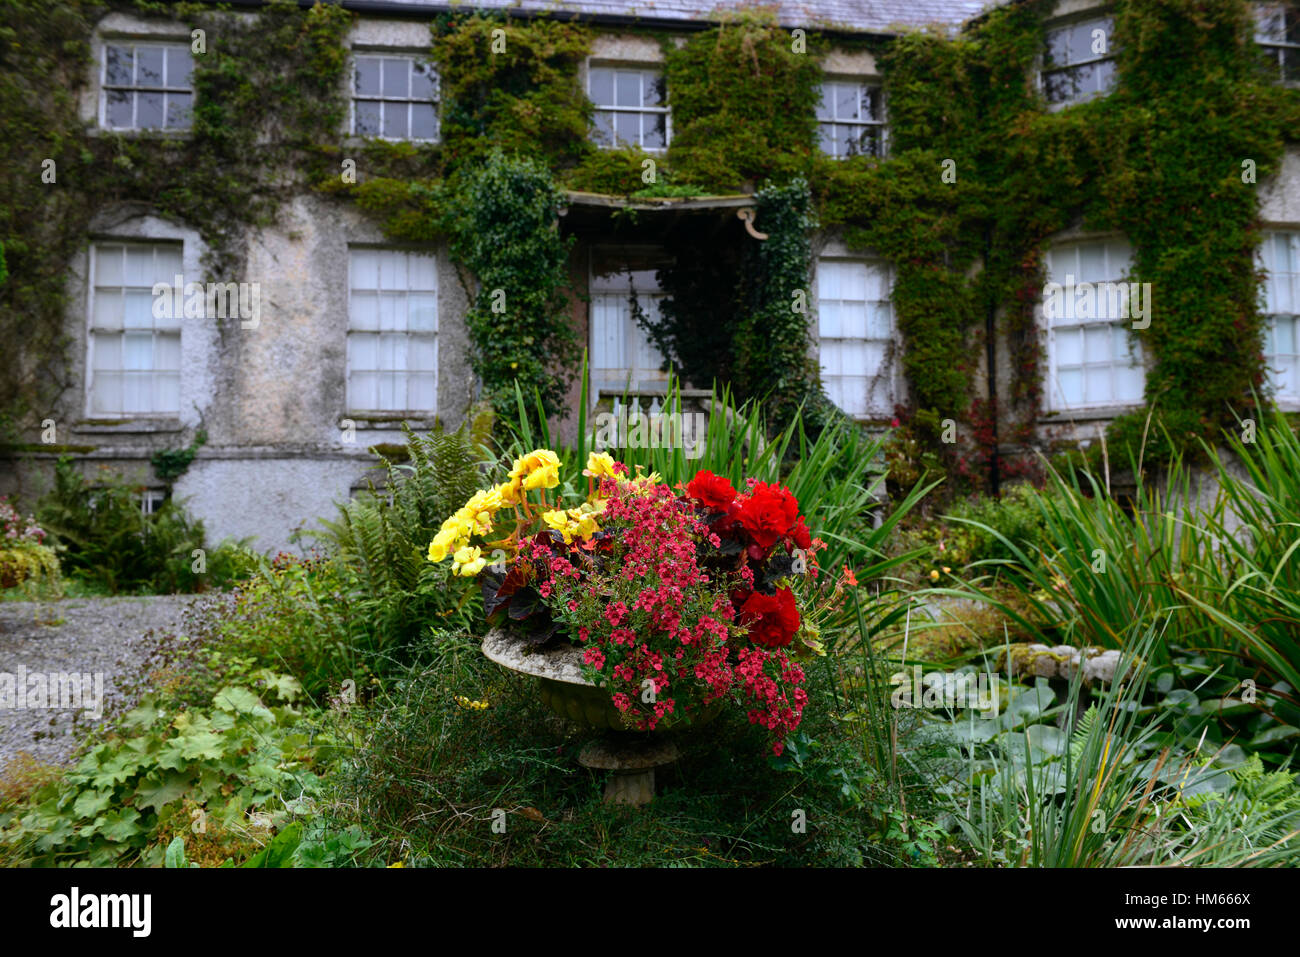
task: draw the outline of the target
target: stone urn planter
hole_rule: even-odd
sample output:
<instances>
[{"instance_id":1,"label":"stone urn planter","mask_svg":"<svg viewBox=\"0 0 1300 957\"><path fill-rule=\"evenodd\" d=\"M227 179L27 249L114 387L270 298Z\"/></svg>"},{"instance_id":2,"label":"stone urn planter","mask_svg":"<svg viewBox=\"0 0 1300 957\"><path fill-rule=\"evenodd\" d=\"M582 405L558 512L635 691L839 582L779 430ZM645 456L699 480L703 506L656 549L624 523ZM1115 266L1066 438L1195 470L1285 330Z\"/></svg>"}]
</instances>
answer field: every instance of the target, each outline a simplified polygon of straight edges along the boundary
<instances>
[{"instance_id":1,"label":"stone urn planter","mask_svg":"<svg viewBox=\"0 0 1300 957\"><path fill-rule=\"evenodd\" d=\"M648 803L654 796L655 769L674 763L680 755L672 720L662 721L653 732L627 731L608 693L586 680L581 671L582 651L568 643L538 650L507 629L493 628L483 640L482 651L488 659L507 669L537 679L540 698L549 709L578 725L600 731L600 736L583 747L577 760L585 767L609 771L604 801L638 806ZM721 710L721 702L715 702L696 719L694 727L710 722Z\"/></svg>"}]
</instances>

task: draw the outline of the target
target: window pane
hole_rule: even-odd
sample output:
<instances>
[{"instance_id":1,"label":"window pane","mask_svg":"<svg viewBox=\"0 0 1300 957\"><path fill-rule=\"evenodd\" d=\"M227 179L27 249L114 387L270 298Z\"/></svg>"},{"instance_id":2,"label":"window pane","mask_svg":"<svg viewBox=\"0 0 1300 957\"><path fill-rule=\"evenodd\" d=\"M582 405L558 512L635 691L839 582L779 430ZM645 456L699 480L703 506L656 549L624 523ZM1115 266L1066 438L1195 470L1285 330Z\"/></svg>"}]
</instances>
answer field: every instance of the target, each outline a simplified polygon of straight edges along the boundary
<instances>
[{"instance_id":1,"label":"window pane","mask_svg":"<svg viewBox=\"0 0 1300 957\"><path fill-rule=\"evenodd\" d=\"M119 371L122 367L122 334L109 334L95 333L93 337L93 366L94 370Z\"/></svg>"},{"instance_id":2,"label":"window pane","mask_svg":"<svg viewBox=\"0 0 1300 957\"><path fill-rule=\"evenodd\" d=\"M386 293L379 294L379 329L385 331L406 330L405 293Z\"/></svg>"},{"instance_id":3,"label":"window pane","mask_svg":"<svg viewBox=\"0 0 1300 957\"><path fill-rule=\"evenodd\" d=\"M613 146L613 113L606 111L595 111L594 118L593 140L598 146Z\"/></svg>"},{"instance_id":4,"label":"window pane","mask_svg":"<svg viewBox=\"0 0 1300 957\"><path fill-rule=\"evenodd\" d=\"M136 58L136 74L135 85L142 87L160 87L164 85L164 50L159 47L137 47L135 52Z\"/></svg>"},{"instance_id":5,"label":"window pane","mask_svg":"<svg viewBox=\"0 0 1300 957\"><path fill-rule=\"evenodd\" d=\"M93 376L91 400L91 413L117 413L122 411L122 382L120 373L101 372L97 371Z\"/></svg>"},{"instance_id":6,"label":"window pane","mask_svg":"<svg viewBox=\"0 0 1300 957\"><path fill-rule=\"evenodd\" d=\"M192 118L191 108L192 104L192 94L167 94L166 129L186 129L191 126Z\"/></svg>"},{"instance_id":7,"label":"window pane","mask_svg":"<svg viewBox=\"0 0 1300 957\"><path fill-rule=\"evenodd\" d=\"M395 139L405 139L408 135L408 106L404 103L386 102L382 104L383 114L383 135L388 138Z\"/></svg>"},{"instance_id":8,"label":"window pane","mask_svg":"<svg viewBox=\"0 0 1300 957\"><path fill-rule=\"evenodd\" d=\"M1059 370L1057 377L1058 381L1058 386L1063 404L1068 407L1083 404L1083 373L1081 369Z\"/></svg>"},{"instance_id":9,"label":"window pane","mask_svg":"<svg viewBox=\"0 0 1300 957\"><path fill-rule=\"evenodd\" d=\"M377 294L372 292L358 292L354 291L351 295L349 321L350 328L361 330L377 330L379 326L379 307Z\"/></svg>"},{"instance_id":10,"label":"window pane","mask_svg":"<svg viewBox=\"0 0 1300 957\"><path fill-rule=\"evenodd\" d=\"M407 289L416 290L436 290L437 286L436 277L436 262L434 257L427 255L411 254L407 257L408 279Z\"/></svg>"},{"instance_id":11,"label":"window pane","mask_svg":"<svg viewBox=\"0 0 1300 957\"><path fill-rule=\"evenodd\" d=\"M127 290L124 296L124 303L123 322L126 329L151 329L154 324L153 312L154 298L150 290Z\"/></svg>"},{"instance_id":12,"label":"window pane","mask_svg":"<svg viewBox=\"0 0 1300 957\"><path fill-rule=\"evenodd\" d=\"M615 105L626 107L635 107L641 105L641 74L637 72L625 71L617 71L615 75L615 92L616 96Z\"/></svg>"},{"instance_id":13,"label":"window pane","mask_svg":"<svg viewBox=\"0 0 1300 957\"><path fill-rule=\"evenodd\" d=\"M410 370L424 372L430 372L435 371L435 343L432 336L412 336L409 341L406 367Z\"/></svg>"},{"instance_id":14,"label":"window pane","mask_svg":"<svg viewBox=\"0 0 1300 957\"><path fill-rule=\"evenodd\" d=\"M661 75L646 75L643 85L643 107L661 107L665 99L665 78Z\"/></svg>"},{"instance_id":15,"label":"window pane","mask_svg":"<svg viewBox=\"0 0 1300 957\"><path fill-rule=\"evenodd\" d=\"M132 124L132 108L133 94L123 91L107 91L106 96L106 122L110 128L130 128Z\"/></svg>"},{"instance_id":16,"label":"window pane","mask_svg":"<svg viewBox=\"0 0 1300 957\"><path fill-rule=\"evenodd\" d=\"M97 285L120 285L123 277L123 262L124 252L123 247L112 245L96 246L95 253L95 281Z\"/></svg>"},{"instance_id":17,"label":"window pane","mask_svg":"<svg viewBox=\"0 0 1300 957\"><path fill-rule=\"evenodd\" d=\"M410 61L403 59L384 58L382 62L382 80L383 96L388 97L398 97L405 98L409 96Z\"/></svg>"},{"instance_id":18,"label":"window pane","mask_svg":"<svg viewBox=\"0 0 1300 957\"><path fill-rule=\"evenodd\" d=\"M381 91L380 74L380 59L375 57L356 57L355 83L355 92L360 95L371 96L379 95Z\"/></svg>"},{"instance_id":19,"label":"window pane","mask_svg":"<svg viewBox=\"0 0 1300 957\"><path fill-rule=\"evenodd\" d=\"M159 333L154 338L154 368L163 371L179 371L181 366L181 346L179 333Z\"/></svg>"},{"instance_id":20,"label":"window pane","mask_svg":"<svg viewBox=\"0 0 1300 957\"><path fill-rule=\"evenodd\" d=\"M1115 368L1116 390L1116 401L1127 403L1138 402L1142 400L1144 391L1144 369L1141 365L1125 364Z\"/></svg>"},{"instance_id":21,"label":"window pane","mask_svg":"<svg viewBox=\"0 0 1300 957\"><path fill-rule=\"evenodd\" d=\"M164 98L162 93L137 93L136 127L140 129L163 129L164 115Z\"/></svg>"},{"instance_id":22,"label":"window pane","mask_svg":"<svg viewBox=\"0 0 1300 957\"><path fill-rule=\"evenodd\" d=\"M1090 363L1107 363L1111 357L1111 327L1094 327L1084 331L1084 361Z\"/></svg>"},{"instance_id":23,"label":"window pane","mask_svg":"<svg viewBox=\"0 0 1300 957\"><path fill-rule=\"evenodd\" d=\"M174 373L156 374L152 377L154 395L150 411L168 413L177 413L180 407L179 384L180 376Z\"/></svg>"},{"instance_id":24,"label":"window pane","mask_svg":"<svg viewBox=\"0 0 1300 957\"><path fill-rule=\"evenodd\" d=\"M1067 65L1071 62L1070 56L1071 42L1071 28L1066 28L1050 30L1046 32L1046 48L1044 58L1044 65L1059 67Z\"/></svg>"},{"instance_id":25,"label":"window pane","mask_svg":"<svg viewBox=\"0 0 1300 957\"><path fill-rule=\"evenodd\" d=\"M821 120L829 120L834 118L834 107L833 103L834 99L834 84L828 82L824 82L821 87L821 96L817 108L817 118Z\"/></svg>"},{"instance_id":26,"label":"window pane","mask_svg":"<svg viewBox=\"0 0 1300 957\"><path fill-rule=\"evenodd\" d=\"M1093 65L1092 66L1094 81L1093 90L1098 93L1107 93L1116 86L1116 66L1114 60L1107 60Z\"/></svg>"},{"instance_id":27,"label":"window pane","mask_svg":"<svg viewBox=\"0 0 1300 957\"><path fill-rule=\"evenodd\" d=\"M155 281L162 281L175 282L175 277L182 272L182 258L180 246L161 246L155 250Z\"/></svg>"},{"instance_id":28,"label":"window pane","mask_svg":"<svg viewBox=\"0 0 1300 957\"><path fill-rule=\"evenodd\" d=\"M435 377L431 374L416 373L408 376L408 400L407 405L410 410L427 411L432 411L436 408L434 383Z\"/></svg>"},{"instance_id":29,"label":"window pane","mask_svg":"<svg viewBox=\"0 0 1300 957\"><path fill-rule=\"evenodd\" d=\"M353 374L351 381L350 405L355 409L370 410L378 409L377 392L377 377L375 373L367 371Z\"/></svg>"},{"instance_id":30,"label":"window pane","mask_svg":"<svg viewBox=\"0 0 1300 957\"><path fill-rule=\"evenodd\" d=\"M1111 385L1111 372L1108 366L1099 368L1088 368L1084 370L1084 403L1092 405L1109 403L1114 400Z\"/></svg>"},{"instance_id":31,"label":"window pane","mask_svg":"<svg viewBox=\"0 0 1300 957\"><path fill-rule=\"evenodd\" d=\"M349 336L349 359L351 368L355 371L362 372L376 370L378 361L377 352L378 337L372 334L360 333L355 333Z\"/></svg>"},{"instance_id":32,"label":"window pane","mask_svg":"<svg viewBox=\"0 0 1300 957\"><path fill-rule=\"evenodd\" d=\"M643 115L643 125L644 137L642 145L648 149L660 149L666 145L666 115L661 113Z\"/></svg>"},{"instance_id":33,"label":"window pane","mask_svg":"<svg viewBox=\"0 0 1300 957\"><path fill-rule=\"evenodd\" d=\"M590 96L593 103L599 106L610 106L614 105L613 88L613 70L606 68L591 68L589 80Z\"/></svg>"},{"instance_id":34,"label":"window pane","mask_svg":"<svg viewBox=\"0 0 1300 957\"><path fill-rule=\"evenodd\" d=\"M105 49L106 67L105 82L110 85L130 86L133 82L133 57L130 48L113 45L106 45Z\"/></svg>"},{"instance_id":35,"label":"window pane","mask_svg":"<svg viewBox=\"0 0 1300 957\"><path fill-rule=\"evenodd\" d=\"M836 155L834 132L834 124L823 123L818 126L819 145L822 152L832 156Z\"/></svg>"},{"instance_id":36,"label":"window pane","mask_svg":"<svg viewBox=\"0 0 1300 957\"><path fill-rule=\"evenodd\" d=\"M428 63L418 62L411 62L411 97L417 99L433 99L435 95L435 78L432 67Z\"/></svg>"},{"instance_id":37,"label":"window pane","mask_svg":"<svg viewBox=\"0 0 1300 957\"><path fill-rule=\"evenodd\" d=\"M436 138L437 132L435 107L431 104L417 103L411 105L411 139L432 140Z\"/></svg>"},{"instance_id":38,"label":"window pane","mask_svg":"<svg viewBox=\"0 0 1300 957\"><path fill-rule=\"evenodd\" d=\"M399 251L387 250L378 252L379 280L379 289L391 291L407 289L407 254Z\"/></svg>"},{"instance_id":39,"label":"window pane","mask_svg":"<svg viewBox=\"0 0 1300 957\"><path fill-rule=\"evenodd\" d=\"M379 101L372 101L356 100L354 104L355 125L354 130L355 134L361 136L378 136L381 132L381 109Z\"/></svg>"},{"instance_id":40,"label":"window pane","mask_svg":"<svg viewBox=\"0 0 1300 957\"><path fill-rule=\"evenodd\" d=\"M143 246L127 246L126 251L126 268L125 285L151 287L155 280L153 252L151 248Z\"/></svg>"},{"instance_id":41,"label":"window pane","mask_svg":"<svg viewBox=\"0 0 1300 957\"><path fill-rule=\"evenodd\" d=\"M149 370L153 368L153 333L126 332L123 336L123 368L127 371L136 371Z\"/></svg>"},{"instance_id":42,"label":"window pane","mask_svg":"<svg viewBox=\"0 0 1300 957\"><path fill-rule=\"evenodd\" d=\"M861 89L862 119L877 122L883 122L883 111L882 92L879 87L863 85Z\"/></svg>"},{"instance_id":43,"label":"window pane","mask_svg":"<svg viewBox=\"0 0 1300 957\"><path fill-rule=\"evenodd\" d=\"M191 77L193 66L193 61L189 49L184 47L169 47L166 51L166 82L168 87L175 88L189 88L191 84Z\"/></svg>"},{"instance_id":44,"label":"window pane","mask_svg":"<svg viewBox=\"0 0 1300 957\"><path fill-rule=\"evenodd\" d=\"M93 325L96 329L115 330L122 328L123 308L121 293L117 290L101 290L97 289L94 296Z\"/></svg>"},{"instance_id":45,"label":"window pane","mask_svg":"<svg viewBox=\"0 0 1300 957\"><path fill-rule=\"evenodd\" d=\"M407 304L408 314L408 326L412 331L431 332L436 331L437 325L436 294L430 293L413 293L408 296Z\"/></svg>"},{"instance_id":46,"label":"window pane","mask_svg":"<svg viewBox=\"0 0 1300 957\"><path fill-rule=\"evenodd\" d=\"M1056 331L1054 339L1057 366L1066 366L1077 365L1082 362L1082 330L1076 329L1061 329Z\"/></svg>"},{"instance_id":47,"label":"window pane","mask_svg":"<svg viewBox=\"0 0 1300 957\"><path fill-rule=\"evenodd\" d=\"M1116 277L1108 275L1106 264L1105 246L1100 243L1085 243L1078 246L1079 264L1079 273L1075 276L1076 282L1099 282Z\"/></svg>"},{"instance_id":48,"label":"window pane","mask_svg":"<svg viewBox=\"0 0 1300 957\"><path fill-rule=\"evenodd\" d=\"M379 288L379 252L374 250L353 250L351 254L351 289L373 290Z\"/></svg>"},{"instance_id":49,"label":"window pane","mask_svg":"<svg viewBox=\"0 0 1300 957\"><path fill-rule=\"evenodd\" d=\"M617 138L620 145L637 145L639 141L639 115L634 113L617 113L615 118Z\"/></svg>"},{"instance_id":50,"label":"window pane","mask_svg":"<svg viewBox=\"0 0 1300 957\"><path fill-rule=\"evenodd\" d=\"M848 84L836 84L835 110L837 119L860 119L859 103L860 91L856 85Z\"/></svg>"}]
</instances>

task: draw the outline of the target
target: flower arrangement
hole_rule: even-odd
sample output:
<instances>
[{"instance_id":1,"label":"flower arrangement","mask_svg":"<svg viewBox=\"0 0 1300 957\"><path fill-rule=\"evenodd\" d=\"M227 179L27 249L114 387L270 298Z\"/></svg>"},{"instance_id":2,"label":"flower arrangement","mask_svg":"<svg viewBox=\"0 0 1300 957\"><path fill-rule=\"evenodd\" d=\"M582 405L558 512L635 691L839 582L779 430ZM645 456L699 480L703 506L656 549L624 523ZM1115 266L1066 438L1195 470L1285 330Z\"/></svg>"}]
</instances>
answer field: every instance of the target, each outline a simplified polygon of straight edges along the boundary
<instances>
[{"instance_id":1,"label":"flower arrangement","mask_svg":"<svg viewBox=\"0 0 1300 957\"><path fill-rule=\"evenodd\" d=\"M554 452L540 448L516 460L505 483L478 492L445 522L429 546L430 561L452 560L455 575L479 578L489 621L511 620L536 645L566 638L579 646L589 680L607 690L629 728L649 731L663 722L688 722L727 702L744 708L750 721L769 729L774 753L781 754L784 739L798 726L808 699L801 660L822 652L818 632L804 606L805 583L819 574L815 555L826 545L811 536L794 496L782 486L751 480L740 492L726 479L703 470L688 483L670 489L656 474L636 476L606 453L592 452L586 463L587 495L582 502L566 502L558 488L560 461Z\"/></svg>"}]
</instances>

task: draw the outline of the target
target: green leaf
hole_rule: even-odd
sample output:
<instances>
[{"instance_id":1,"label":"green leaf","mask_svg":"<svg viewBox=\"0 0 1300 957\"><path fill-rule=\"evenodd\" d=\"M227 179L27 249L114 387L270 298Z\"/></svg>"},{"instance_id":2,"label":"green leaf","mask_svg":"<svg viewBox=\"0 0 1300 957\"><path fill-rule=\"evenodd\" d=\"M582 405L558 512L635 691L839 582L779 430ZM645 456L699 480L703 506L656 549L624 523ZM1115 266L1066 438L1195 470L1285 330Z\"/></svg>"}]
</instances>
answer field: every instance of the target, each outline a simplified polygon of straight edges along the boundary
<instances>
[{"instance_id":1,"label":"green leaf","mask_svg":"<svg viewBox=\"0 0 1300 957\"><path fill-rule=\"evenodd\" d=\"M248 689L235 686L229 686L220 690L213 700L214 706L224 711L258 716L273 722L274 717L270 710L263 705L257 695Z\"/></svg>"},{"instance_id":2,"label":"green leaf","mask_svg":"<svg viewBox=\"0 0 1300 957\"><path fill-rule=\"evenodd\" d=\"M186 868L187 862L184 837L177 835L169 844L165 853L165 867L169 869Z\"/></svg>"},{"instance_id":3,"label":"green leaf","mask_svg":"<svg viewBox=\"0 0 1300 957\"><path fill-rule=\"evenodd\" d=\"M137 785L134 804L141 809L152 808L158 810L187 793L192 779L190 774L178 771L170 771L164 772L152 771Z\"/></svg>"},{"instance_id":4,"label":"green leaf","mask_svg":"<svg viewBox=\"0 0 1300 957\"><path fill-rule=\"evenodd\" d=\"M73 806L73 811L79 818L92 818L107 809L113 797L113 790L86 790L79 794Z\"/></svg>"},{"instance_id":5,"label":"green leaf","mask_svg":"<svg viewBox=\"0 0 1300 957\"><path fill-rule=\"evenodd\" d=\"M97 828L100 834L111 841L124 842L144 833L144 829L140 824L141 816L139 812L133 808L122 808L108 815L103 819L104 823Z\"/></svg>"}]
</instances>

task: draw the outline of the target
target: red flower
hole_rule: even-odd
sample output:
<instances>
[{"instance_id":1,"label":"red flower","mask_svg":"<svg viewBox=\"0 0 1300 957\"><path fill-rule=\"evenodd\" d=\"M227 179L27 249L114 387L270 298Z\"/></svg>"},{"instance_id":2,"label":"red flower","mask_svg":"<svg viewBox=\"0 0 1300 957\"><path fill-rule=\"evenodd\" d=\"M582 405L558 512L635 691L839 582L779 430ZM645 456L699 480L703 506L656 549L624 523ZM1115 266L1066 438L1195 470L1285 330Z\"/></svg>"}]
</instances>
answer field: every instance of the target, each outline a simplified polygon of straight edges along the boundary
<instances>
[{"instance_id":1,"label":"red flower","mask_svg":"<svg viewBox=\"0 0 1300 957\"><path fill-rule=\"evenodd\" d=\"M809 531L803 518L799 517L790 532L792 538L796 547L805 551L811 548L812 543Z\"/></svg>"},{"instance_id":2,"label":"red flower","mask_svg":"<svg viewBox=\"0 0 1300 957\"><path fill-rule=\"evenodd\" d=\"M798 519L798 503L790 492L783 487L760 482L754 486L750 495L741 505L739 520L754 542L764 548L770 547L786 535L791 534Z\"/></svg>"},{"instance_id":3,"label":"red flower","mask_svg":"<svg viewBox=\"0 0 1300 957\"><path fill-rule=\"evenodd\" d=\"M771 648L779 648L790 644L800 625L800 617L794 596L789 588L780 588L772 596L754 592L746 600L740 610L739 622L748 626L750 639L755 643Z\"/></svg>"},{"instance_id":4,"label":"red flower","mask_svg":"<svg viewBox=\"0 0 1300 957\"><path fill-rule=\"evenodd\" d=\"M735 499L737 492L725 477L717 476L706 469L697 473L687 486L687 493L690 497L714 510L725 511L730 503Z\"/></svg>"}]
</instances>

